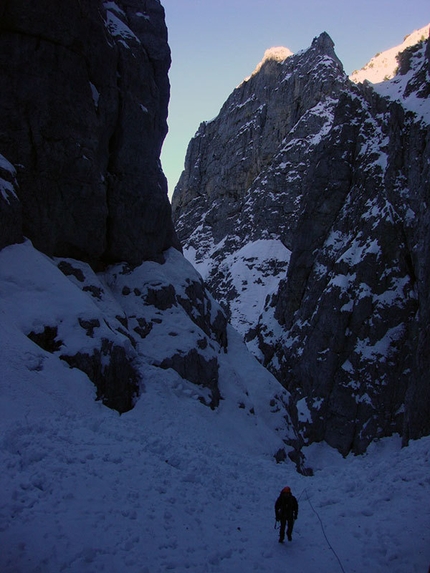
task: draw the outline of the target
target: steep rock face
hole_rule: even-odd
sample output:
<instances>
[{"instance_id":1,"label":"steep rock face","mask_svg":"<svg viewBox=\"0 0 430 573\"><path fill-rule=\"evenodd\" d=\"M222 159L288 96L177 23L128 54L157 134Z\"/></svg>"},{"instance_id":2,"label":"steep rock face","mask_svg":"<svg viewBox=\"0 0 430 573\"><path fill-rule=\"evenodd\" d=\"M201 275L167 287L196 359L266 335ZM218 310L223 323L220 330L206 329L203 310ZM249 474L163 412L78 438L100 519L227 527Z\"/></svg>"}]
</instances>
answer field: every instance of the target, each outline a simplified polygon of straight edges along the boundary
<instances>
[{"instance_id":1,"label":"steep rock face","mask_svg":"<svg viewBox=\"0 0 430 573\"><path fill-rule=\"evenodd\" d=\"M15 166L23 217L22 233L33 241L36 247L50 255L75 257L92 263L126 261L137 264L178 243L173 230L165 180L159 161L161 146L165 135L169 86L167 74L170 62L163 8L157 0L108 2L85 0L60 2L6 0L0 6L0 153ZM12 233L4 243L15 243L16 234Z\"/></svg>"},{"instance_id":2,"label":"steep rock face","mask_svg":"<svg viewBox=\"0 0 430 573\"><path fill-rule=\"evenodd\" d=\"M172 201L178 236L197 249L197 237L190 238L189 229L199 226L193 222L200 222L202 212L204 229L210 229L215 244L234 232L239 218L241 228L246 226L246 240L261 239L260 233L254 230L262 226L279 228L281 236L288 237L291 224L277 208L270 208L270 201L275 202L276 198L270 196L278 190L274 181L267 191L266 204L258 206L254 200L243 216L240 206L244 206L256 179L268 169L279 153L279 146L304 114L329 94L339 93L345 82L341 63L334 54L333 43L326 33L315 40L305 58L292 57L279 61L277 51L272 58L270 52L258 67L258 71L240 85L226 102L215 120L202 124L188 148L184 171L175 190ZM314 121L319 124L324 123L324 117L314 117ZM198 250L200 256L208 251L206 245ZM272 219L264 225L260 225L268 216Z\"/></svg>"},{"instance_id":3,"label":"steep rock face","mask_svg":"<svg viewBox=\"0 0 430 573\"><path fill-rule=\"evenodd\" d=\"M334 52L333 42L325 33L313 42L305 57L292 56L281 60L278 51L270 52L254 73L237 88L226 102L215 120L201 125L194 139L190 142L184 171L174 193L172 203L178 236L186 248L188 257L193 261L207 282L230 314L233 325L243 333L255 325L268 290L275 286L286 270L291 250L298 203L302 195L301 176L309 160L309 148L315 144L312 138L331 121L321 102L326 101L329 107L332 95L340 94L346 80L341 64ZM260 284L258 300L253 301L253 311L240 311L251 283ZM241 280L236 280L234 270L241 266ZM291 140L302 142L291 150ZM284 184L286 173L289 180L288 189Z\"/></svg>"},{"instance_id":4,"label":"steep rock face","mask_svg":"<svg viewBox=\"0 0 430 573\"><path fill-rule=\"evenodd\" d=\"M173 198L174 218L187 255L201 270L214 296L228 308L234 325L244 334L251 349L290 392L289 412L299 431L294 447L323 439L343 452L362 452L373 438L399 432L407 439L430 433L428 368L429 258L429 130L424 111L428 108L428 43L420 43L403 67L404 78L392 80L397 102L380 97L370 85L354 85L346 78L327 35L323 33L306 52L280 61L269 61L233 92L214 121L202 125L188 149L185 167ZM237 275L238 261L251 272L241 285ZM252 298L261 315L246 306Z\"/></svg>"},{"instance_id":5,"label":"steep rock face","mask_svg":"<svg viewBox=\"0 0 430 573\"><path fill-rule=\"evenodd\" d=\"M274 354L265 358L293 394L293 401L299 405L297 416L305 429L303 437L312 441L322 437L345 453L350 450L363 451L373 437L403 431L403 415L406 389L419 374L413 364L418 352L415 333L423 327L418 310L424 299L420 296L422 288L417 282L424 262L412 252L418 247L413 236L419 214L411 210L410 193L419 196L428 191L425 151L428 146L428 132L404 118L400 109L395 105L391 111L379 109L380 119L368 132L371 116L366 113L357 124L359 128L354 142L361 141L360 150L371 145L374 158L348 153L349 135L334 130L326 148L316 149L315 168L309 172L309 190L296 228L297 242L292 254L286 280L281 283L274 305L274 318L283 326L284 334L278 338ZM413 183L408 167L396 165L396 155L400 149L408 155L413 148L419 157L424 157L420 176ZM375 126L387 152L387 166L381 165L381 156L374 155L377 148ZM271 335L267 317L260 322L260 336ZM348 114L339 116L341 126L352 125L353 117ZM342 157L337 160L326 150L343 149ZM344 170L345 177L334 182L331 173ZM408 180L408 193L403 185Z\"/></svg>"},{"instance_id":6,"label":"steep rock face","mask_svg":"<svg viewBox=\"0 0 430 573\"><path fill-rule=\"evenodd\" d=\"M430 347L430 212L429 208L430 184L430 139L428 127L430 120L430 40L407 50L405 54L406 63L399 58L400 73L405 76L404 89L397 92L397 98L409 109L417 109L419 115L423 116L427 126L427 131L415 133L419 130L411 132L410 147L404 150L399 146L397 161L401 161L403 157L409 162L408 179L417 192L411 196L411 208L416 215L419 224L412 226L408 237L412 246L412 256L414 268L417 273L417 284L419 307L414 333L416 340L416 351L413 358L414 364L406 398L405 425L404 440L411 438L415 439L430 433L430 385L429 381L430 363L430 355L428 351Z\"/></svg>"}]
</instances>

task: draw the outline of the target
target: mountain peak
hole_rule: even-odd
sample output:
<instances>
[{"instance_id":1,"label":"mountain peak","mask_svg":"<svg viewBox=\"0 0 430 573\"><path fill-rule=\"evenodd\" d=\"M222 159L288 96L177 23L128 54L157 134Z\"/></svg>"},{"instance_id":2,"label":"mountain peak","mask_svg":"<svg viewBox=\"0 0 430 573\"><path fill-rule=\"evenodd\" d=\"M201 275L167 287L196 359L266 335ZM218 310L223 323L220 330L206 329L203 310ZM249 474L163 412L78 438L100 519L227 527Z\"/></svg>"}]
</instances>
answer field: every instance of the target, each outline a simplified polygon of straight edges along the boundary
<instances>
[{"instance_id":1,"label":"mountain peak","mask_svg":"<svg viewBox=\"0 0 430 573\"><path fill-rule=\"evenodd\" d=\"M334 43L333 41L327 32L323 32L317 37L315 37L312 43L312 47L319 47L324 50L327 51L333 51L334 47Z\"/></svg>"},{"instance_id":2,"label":"mountain peak","mask_svg":"<svg viewBox=\"0 0 430 573\"><path fill-rule=\"evenodd\" d=\"M427 386L428 353L422 351L426 340L409 336L429 322L428 278L428 214L423 207L428 186L428 127L412 114L403 113L405 98L419 100L426 107L427 70L422 45L404 62L403 89L399 105L393 105L369 86L358 88L346 77L330 36L325 32L314 39L311 46L280 63L266 60L260 71L231 94L214 120L205 124L190 143L184 171L173 195L173 213L185 253L202 274L206 285L227 310L232 325L244 336L249 348L290 393L288 410L301 437L291 445L324 440L344 453L364 451L373 438L398 432L406 440L430 431L427 403L418 398Z\"/></svg>"},{"instance_id":3,"label":"mountain peak","mask_svg":"<svg viewBox=\"0 0 430 573\"><path fill-rule=\"evenodd\" d=\"M336 62L340 67L343 71L343 64L339 59L335 52L335 43L327 32L322 32L320 35L314 38L310 47L306 51L310 54L314 54L326 56Z\"/></svg>"},{"instance_id":4,"label":"mountain peak","mask_svg":"<svg viewBox=\"0 0 430 573\"><path fill-rule=\"evenodd\" d=\"M268 48L265 52L263 58L258 64L250 76L246 77L244 81L248 81L252 77L258 73L262 67L267 61L272 60L278 62L282 62L294 54L288 48L281 46Z\"/></svg>"}]
</instances>

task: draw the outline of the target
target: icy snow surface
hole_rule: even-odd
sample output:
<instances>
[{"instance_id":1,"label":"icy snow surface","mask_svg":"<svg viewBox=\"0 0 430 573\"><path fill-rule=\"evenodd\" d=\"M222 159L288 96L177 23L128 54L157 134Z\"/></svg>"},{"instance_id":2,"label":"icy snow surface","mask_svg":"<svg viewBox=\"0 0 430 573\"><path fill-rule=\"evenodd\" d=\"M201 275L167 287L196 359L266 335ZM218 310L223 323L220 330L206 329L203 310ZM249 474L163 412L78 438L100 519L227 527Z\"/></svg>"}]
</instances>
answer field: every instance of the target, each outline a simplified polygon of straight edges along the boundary
<instances>
[{"instance_id":1,"label":"icy snow surface","mask_svg":"<svg viewBox=\"0 0 430 573\"><path fill-rule=\"evenodd\" d=\"M292 462L275 464L273 450L280 440L262 414L232 406L241 381L224 378L223 401L214 412L192 397L192 389L173 372L146 365L144 390L134 410L120 416L94 400L96 390L83 373L66 365L31 342L23 333L23 328L54 315L64 330L71 329L70 318L77 308L90 311L69 279L58 273L55 264L27 244L6 248L0 254L0 464L0 573L165 573L169 571L204 573L280 572L424 573L430 562L430 475L429 470L430 438L424 438L401 450L398 437L374 443L365 456L344 458L323 444L310 447L305 454L316 475L309 478L296 473ZM279 545L275 528L273 505L279 490L288 483L297 497L300 507L292 542ZM250 381L259 370L243 360L243 344L231 335L227 360ZM119 305L107 293L107 305Z\"/></svg>"}]
</instances>

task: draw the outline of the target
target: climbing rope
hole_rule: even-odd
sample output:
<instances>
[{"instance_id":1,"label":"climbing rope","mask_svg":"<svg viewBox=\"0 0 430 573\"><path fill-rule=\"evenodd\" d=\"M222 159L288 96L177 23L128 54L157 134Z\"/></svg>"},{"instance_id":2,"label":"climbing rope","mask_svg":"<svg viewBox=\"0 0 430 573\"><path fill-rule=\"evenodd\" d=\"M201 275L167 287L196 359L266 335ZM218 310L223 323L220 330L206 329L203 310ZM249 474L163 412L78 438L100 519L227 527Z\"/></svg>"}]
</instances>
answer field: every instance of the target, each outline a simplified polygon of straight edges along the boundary
<instances>
[{"instance_id":1,"label":"climbing rope","mask_svg":"<svg viewBox=\"0 0 430 573\"><path fill-rule=\"evenodd\" d=\"M308 501L311 508L316 515L320 523L323 534L326 541L331 551L332 551L336 558L343 573L346 573L341 561L339 557L330 542L326 534L324 526L320 516L312 504L310 499L306 488L305 488L300 495L299 500L304 492L306 493L307 501Z\"/></svg>"}]
</instances>

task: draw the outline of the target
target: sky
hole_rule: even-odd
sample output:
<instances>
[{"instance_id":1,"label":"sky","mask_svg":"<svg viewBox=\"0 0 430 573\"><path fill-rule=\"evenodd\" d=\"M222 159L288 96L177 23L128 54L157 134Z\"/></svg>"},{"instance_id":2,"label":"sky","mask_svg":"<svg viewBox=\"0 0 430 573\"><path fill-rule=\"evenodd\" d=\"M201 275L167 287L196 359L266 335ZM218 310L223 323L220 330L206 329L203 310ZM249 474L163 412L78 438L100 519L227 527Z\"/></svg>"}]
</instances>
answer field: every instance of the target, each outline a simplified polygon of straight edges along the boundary
<instances>
[{"instance_id":1,"label":"sky","mask_svg":"<svg viewBox=\"0 0 430 573\"><path fill-rule=\"evenodd\" d=\"M430 23L430 11L428 0L412 0L406 5L404 0L302 0L295 2L288 0L220 0L213 2L206 0L160 0L165 9L172 59L170 72L171 94L168 119L169 131L163 147L162 162L169 186L170 197L182 171L187 147L202 121L207 121L217 116L222 105L237 85L253 71L262 58L266 49L275 46L285 46L295 53L309 47L314 37L325 31L330 35L335 44L335 50L348 74L364 66L375 54L402 43L404 36Z\"/></svg>"}]
</instances>

